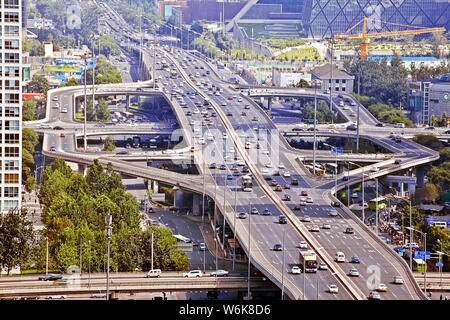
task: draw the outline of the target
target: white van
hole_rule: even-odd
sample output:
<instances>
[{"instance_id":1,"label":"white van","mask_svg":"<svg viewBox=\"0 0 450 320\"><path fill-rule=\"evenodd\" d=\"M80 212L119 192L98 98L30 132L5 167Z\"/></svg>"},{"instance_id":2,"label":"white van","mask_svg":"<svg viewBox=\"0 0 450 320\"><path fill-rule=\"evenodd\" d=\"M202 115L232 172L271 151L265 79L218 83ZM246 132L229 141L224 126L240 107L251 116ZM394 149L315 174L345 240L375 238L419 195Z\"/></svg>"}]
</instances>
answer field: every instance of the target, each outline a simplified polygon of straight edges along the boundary
<instances>
[{"instance_id":1,"label":"white van","mask_svg":"<svg viewBox=\"0 0 450 320\"><path fill-rule=\"evenodd\" d=\"M397 128L405 128L405 124L403 123L396 123L395 126Z\"/></svg>"},{"instance_id":2,"label":"white van","mask_svg":"<svg viewBox=\"0 0 450 320\"><path fill-rule=\"evenodd\" d=\"M345 262L345 256L343 252L337 252L335 256L335 261L338 262Z\"/></svg>"},{"instance_id":3,"label":"white van","mask_svg":"<svg viewBox=\"0 0 450 320\"><path fill-rule=\"evenodd\" d=\"M147 278L151 278L160 277L161 273L161 269L153 269L149 271L146 276Z\"/></svg>"}]
</instances>

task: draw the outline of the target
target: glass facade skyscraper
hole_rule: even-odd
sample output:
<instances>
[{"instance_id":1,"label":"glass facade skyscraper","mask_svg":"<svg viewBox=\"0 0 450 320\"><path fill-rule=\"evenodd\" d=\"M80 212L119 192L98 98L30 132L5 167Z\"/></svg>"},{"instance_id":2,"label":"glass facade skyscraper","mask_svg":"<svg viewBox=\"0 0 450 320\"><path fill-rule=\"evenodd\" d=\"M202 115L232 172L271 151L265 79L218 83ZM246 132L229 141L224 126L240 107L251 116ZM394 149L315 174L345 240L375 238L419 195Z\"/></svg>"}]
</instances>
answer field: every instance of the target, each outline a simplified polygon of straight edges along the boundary
<instances>
[{"instance_id":1,"label":"glass facade skyscraper","mask_svg":"<svg viewBox=\"0 0 450 320\"><path fill-rule=\"evenodd\" d=\"M317 39L326 38L344 32L367 16L370 20L367 26L369 32L393 30L400 30L405 29L400 26L379 23L378 20L404 25L427 27L443 27L450 28L450 0L312 0L311 16L309 18L309 29L310 37Z\"/></svg>"},{"instance_id":2,"label":"glass facade skyscraper","mask_svg":"<svg viewBox=\"0 0 450 320\"><path fill-rule=\"evenodd\" d=\"M21 204L21 173L22 167L21 163L22 155L22 121L21 123L22 107L22 13L21 9L22 5L22 0L0 0L0 20L0 31L1 35L0 50L1 55L0 60L0 71L1 79L0 86L1 90L0 97L0 212L5 212L12 208L20 208Z\"/></svg>"}]
</instances>

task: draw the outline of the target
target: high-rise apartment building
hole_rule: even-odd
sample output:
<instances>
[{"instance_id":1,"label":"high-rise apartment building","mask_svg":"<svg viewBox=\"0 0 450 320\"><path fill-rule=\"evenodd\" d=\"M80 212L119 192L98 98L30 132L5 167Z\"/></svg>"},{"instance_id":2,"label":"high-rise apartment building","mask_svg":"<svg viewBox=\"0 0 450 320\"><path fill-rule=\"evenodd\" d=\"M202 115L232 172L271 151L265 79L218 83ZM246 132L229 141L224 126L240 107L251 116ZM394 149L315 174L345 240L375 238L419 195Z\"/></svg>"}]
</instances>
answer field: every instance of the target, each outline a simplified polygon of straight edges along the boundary
<instances>
[{"instance_id":1,"label":"high-rise apartment building","mask_svg":"<svg viewBox=\"0 0 450 320\"><path fill-rule=\"evenodd\" d=\"M21 162L22 156L22 123L21 119L22 115L22 8L22 0L0 0L0 10L1 40L0 45L1 59L0 73L1 77L0 112L0 128L1 132L0 139L0 211L5 212L12 208L20 208L21 204L21 174L22 166Z\"/></svg>"}]
</instances>

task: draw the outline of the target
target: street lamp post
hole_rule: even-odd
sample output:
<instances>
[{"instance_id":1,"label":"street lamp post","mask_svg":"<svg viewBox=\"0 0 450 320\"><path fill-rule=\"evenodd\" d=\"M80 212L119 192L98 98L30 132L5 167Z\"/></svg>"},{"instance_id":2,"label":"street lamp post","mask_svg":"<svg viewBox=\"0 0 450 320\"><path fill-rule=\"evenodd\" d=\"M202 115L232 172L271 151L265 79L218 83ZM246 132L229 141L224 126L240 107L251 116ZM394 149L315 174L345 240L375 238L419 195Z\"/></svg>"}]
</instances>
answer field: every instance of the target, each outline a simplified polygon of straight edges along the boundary
<instances>
[{"instance_id":1,"label":"street lamp post","mask_svg":"<svg viewBox=\"0 0 450 320\"><path fill-rule=\"evenodd\" d=\"M48 235L46 238L46 276L48 273L48 262L49 258L48 249Z\"/></svg>"},{"instance_id":2,"label":"street lamp post","mask_svg":"<svg viewBox=\"0 0 450 320\"><path fill-rule=\"evenodd\" d=\"M89 248L89 266L88 270L89 274L89 278L88 283L90 288L90 284L91 270L91 240L88 240Z\"/></svg>"},{"instance_id":3,"label":"street lamp post","mask_svg":"<svg viewBox=\"0 0 450 320\"><path fill-rule=\"evenodd\" d=\"M375 216L376 224L376 234L378 237L378 180L379 179L375 178L376 188L376 218Z\"/></svg>"},{"instance_id":4,"label":"street lamp post","mask_svg":"<svg viewBox=\"0 0 450 320\"><path fill-rule=\"evenodd\" d=\"M314 132L313 151L313 174L315 177L316 173L316 148L317 142L316 133L317 113L317 83L316 81L312 82L314 83L315 90L314 91Z\"/></svg>"},{"instance_id":5,"label":"street lamp post","mask_svg":"<svg viewBox=\"0 0 450 320\"><path fill-rule=\"evenodd\" d=\"M223 209L223 223L222 236L223 260L224 265L225 263L225 238L226 220L226 203L227 177L224 180L224 190Z\"/></svg>"},{"instance_id":6,"label":"street lamp post","mask_svg":"<svg viewBox=\"0 0 450 320\"><path fill-rule=\"evenodd\" d=\"M350 181L349 183L350 177L350 163L351 162L347 161L348 166L347 169L347 207L351 206L350 205Z\"/></svg>"},{"instance_id":7,"label":"street lamp post","mask_svg":"<svg viewBox=\"0 0 450 320\"><path fill-rule=\"evenodd\" d=\"M410 230L410 239L409 243L410 259L410 266L411 272L413 271L412 266L412 249L411 244L413 241L413 230L414 230L412 226L412 201L410 198L410 225L408 229Z\"/></svg>"},{"instance_id":8,"label":"street lamp post","mask_svg":"<svg viewBox=\"0 0 450 320\"><path fill-rule=\"evenodd\" d=\"M247 280L248 284L247 299L250 300L250 274L251 256L251 204L249 200L249 215L248 213L249 219L249 224L248 243L249 248L248 251L248 278Z\"/></svg>"},{"instance_id":9,"label":"street lamp post","mask_svg":"<svg viewBox=\"0 0 450 320\"><path fill-rule=\"evenodd\" d=\"M110 259L110 245L112 233L112 225L111 227L112 221L112 217L110 213L109 212L106 218L105 218L107 233L108 244L107 245L107 271L106 269L107 275L107 284L106 300L109 300L109 279Z\"/></svg>"},{"instance_id":10,"label":"street lamp post","mask_svg":"<svg viewBox=\"0 0 450 320\"><path fill-rule=\"evenodd\" d=\"M424 277L424 294L426 294L426 273L427 269L426 258L426 239L427 233L425 232L423 232L412 227L406 227L411 231L415 230L414 231L418 232L422 235L423 239L423 261L424 271L423 269ZM410 240L410 247L409 245L410 251L410 260L412 256L412 251L411 242Z\"/></svg>"},{"instance_id":11,"label":"street lamp post","mask_svg":"<svg viewBox=\"0 0 450 320\"><path fill-rule=\"evenodd\" d=\"M285 236L286 232L283 231L282 249L283 250L282 265L282 285L281 300L284 300L284 278L285 260Z\"/></svg>"},{"instance_id":12,"label":"street lamp post","mask_svg":"<svg viewBox=\"0 0 450 320\"><path fill-rule=\"evenodd\" d=\"M363 167L362 176L362 188L361 186L362 192L362 221L365 225L365 196L364 183L364 179L365 173L364 175L365 167Z\"/></svg>"},{"instance_id":13,"label":"street lamp post","mask_svg":"<svg viewBox=\"0 0 450 320\"><path fill-rule=\"evenodd\" d=\"M237 205L237 192L238 184L238 180L236 177L235 184L235 188L234 215L233 222L234 228L233 237L233 252L232 269L234 272L235 265L236 247L236 232L237 234L236 223Z\"/></svg>"},{"instance_id":14,"label":"street lamp post","mask_svg":"<svg viewBox=\"0 0 450 320\"><path fill-rule=\"evenodd\" d=\"M86 133L87 119L87 54L85 54L85 61L84 80L84 149L86 152L87 148L87 137Z\"/></svg>"}]
</instances>

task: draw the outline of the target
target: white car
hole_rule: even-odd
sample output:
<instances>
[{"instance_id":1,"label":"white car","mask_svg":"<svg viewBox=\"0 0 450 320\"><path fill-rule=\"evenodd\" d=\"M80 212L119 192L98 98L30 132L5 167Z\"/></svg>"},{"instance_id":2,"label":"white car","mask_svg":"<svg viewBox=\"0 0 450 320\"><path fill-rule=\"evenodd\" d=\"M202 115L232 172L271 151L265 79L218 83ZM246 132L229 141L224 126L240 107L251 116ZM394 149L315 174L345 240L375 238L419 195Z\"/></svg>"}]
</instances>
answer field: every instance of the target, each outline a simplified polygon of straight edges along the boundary
<instances>
[{"instance_id":1,"label":"white car","mask_svg":"<svg viewBox=\"0 0 450 320\"><path fill-rule=\"evenodd\" d=\"M279 163L278 168L281 169L285 169L285 167L283 163Z\"/></svg>"},{"instance_id":2,"label":"white car","mask_svg":"<svg viewBox=\"0 0 450 320\"><path fill-rule=\"evenodd\" d=\"M307 197L306 200L307 203L313 203L313 198L311 197Z\"/></svg>"},{"instance_id":3,"label":"white car","mask_svg":"<svg viewBox=\"0 0 450 320\"><path fill-rule=\"evenodd\" d=\"M228 137L227 133L223 133L223 139L227 139Z\"/></svg>"},{"instance_id":4,"label":"white car","mask_svg":"<svg viewBox=\"0 0 450 320\"><path fill-rule=\"evenodd\" d=\"M318 269L321 270L328 270L328 266L323 262L322 262L318 265Z\"/></svg>"},{"instance_id":5,"label":"white car","mask_svg":"<svg viewBox=\"0 0 450 320\"><path fill-rule=\"evenodd\" d=\"M267 162L265 166L268 168L272 168L273 166L274 165L270 162L268 162L268 164Z\"/></svg>"},{"instance_id":6,"label":"white car","mask_svg":"<svg viewBox=\"0 0 450 320\"><path fill-rule=\"evenodd\" d=\"M290 177L291 176L289 172L287 171L283 173L283 176L286 177Z\"/></svg>"},{"instance_id":7,"label":"white car","mask_svg":"<svg viewBox=\"0 0 450 320\"><path fill-rule=\"evenodd\" d=\"M387 291L387 286L385 284L381 283L380 283L377 288L376 290L378 291L385 292Z\"/></svg>"},{"instance_id":8,"label":"white car","mask_svg":"<svg viewBox=\"0 0 450 320\"><path fill-rule=\"evenodd\" d=\"M338 289L337 285L331 284L333 285L329 285L328 288L329 293L338 294Z\"/></svg>"},{"instance_id":9,"label":"white car","mask_svg":"<svg viewBox=\"0 0 450 320\"><path fill-rule=\"evenodd\" d=\"M199 144L203 144L202 145L206 143L205 139L203 137L199 139Z\"/></svg>"},{"instance_id":10,"label":"white car","mask_svg":"<svg viewBox=\"0 0 450 320\"><path fill-rule=\"evenodd\" d=\"M220 269L218 270L217 270L210 272L210 276L218 276L216 277L224 276L228 276L229 274L229 272L225 270Z\"/></svg>"},{"instance_id":11,"label":"white car","mask_svg":"<svg viewBox=\"0 0 450 320\"><path fill-rule=\"evenodd\" d=\"M203 274L201 270L191 270L187 272L185 272L181 275L186 278L193 277L197 277L195 278L202 277L203 275Z\"/></svg>"},{"instance_id":12,"label":"white car","mask_svg":"<svg viewBox=\"0 0 450 320\"><path fill-rule=\"evenodd\" d=\"M395 276L393 280L393 283L396 284L403 284L404 282L401 276L397 275L399 276Z\"/></svg>"},{"instance_id":13,"label":"white car","mask_svg":"<svg viewBox=\"0 0 450 320\"><path fill-rule=\"evenodd\" d=\"M300 241L299 244L299 248L302 249L307 249L308 245L307 245L306 241Z\"/></svg>"},{"instance_id":14,"label":"white car","mask_svg":"<svg viewBox=\"0 0 450 320\"><path fill-rule=\"evenodd\" d=\"M337 216L338 214L336 210L332 209L331 211L330 209L328 214L331 216Z\"/></svg>"},{"instance_id":15,"label":"white car","mask_svg":"<svg viewBox=\"0 0 450 320\"><path fill-rule=\"evenodd\" d=\"M300 274L301 272L301 271L300 267L296 266L293 266L291 270L291 273L294 274Z\"/></svg>"},{"instance_id":16,"label":"white car","mask_svg":"<svg viewBox=\"0 0 450 320\"><path fill-rule=\"evenodd\" d=\"M359 277L359 272L356 268L352 268L349 272L349 276L358 277Z\"/></svg>"},{"instance_id":17,"label":"white car","mask_svg":"<svg viewBox=\"0 0 450 320\"><path fill-rule=\"evenodd\" d=\"M68 111L66 107L65 107L61 109L61 113L67 113Z\"/></svg>"},{"instance_id":18,"label":"white car","mask_svg":"<svg viewBox=\"0 0 450 320\"><path fill-rule=\"evenodd\" d=\"M319 226L317 225L313 225L310 230L312 232L319 232L320 230Z\"/></svg>"}]
</instances>

